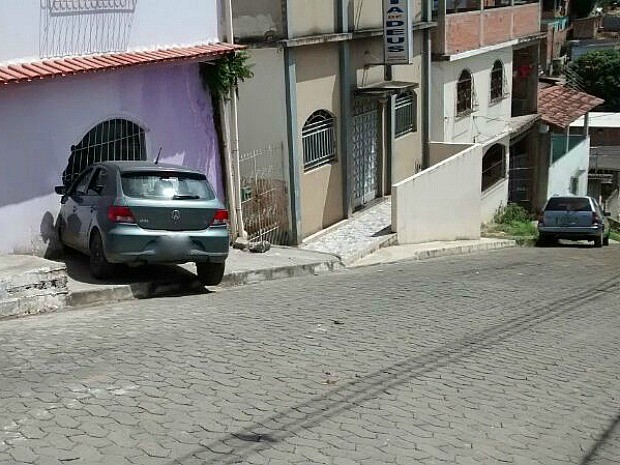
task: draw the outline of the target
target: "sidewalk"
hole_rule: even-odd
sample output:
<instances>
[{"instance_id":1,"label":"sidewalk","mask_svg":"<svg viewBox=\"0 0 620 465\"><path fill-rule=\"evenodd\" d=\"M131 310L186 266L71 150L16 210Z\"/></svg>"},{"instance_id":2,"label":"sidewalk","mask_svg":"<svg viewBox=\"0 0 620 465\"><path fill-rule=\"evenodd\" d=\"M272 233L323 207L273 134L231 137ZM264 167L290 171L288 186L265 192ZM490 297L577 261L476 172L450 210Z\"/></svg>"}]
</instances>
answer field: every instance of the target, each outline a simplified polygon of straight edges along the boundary
<instances>
[{"instance_id":1,"label":"sidewalk","mask_svg":"<svg viewBox=\"0 0 620 465\"><path fill-rule=\"evenodd\" d=\"M412 245L396 245L396 235L391 232L391 204L388 198L309 238L299 248L273 246L268 252L260 254L231 249L223 282L216 289L290 277L307 276L336 271L348 267L355 267L406 260L418 260L515 246L515 241L496 239L483 239L475 241L435 242ZM26 315L133 299L206 293L214 289L206 289L197 279L194 263L178 266L148 266L136 268L119 267L116 278L104 282L93 279L89 273L88 258L76 252L68 254L63 260L52 261L30 256L0 256L0 318Z\"/></svg>"}]
</instances>

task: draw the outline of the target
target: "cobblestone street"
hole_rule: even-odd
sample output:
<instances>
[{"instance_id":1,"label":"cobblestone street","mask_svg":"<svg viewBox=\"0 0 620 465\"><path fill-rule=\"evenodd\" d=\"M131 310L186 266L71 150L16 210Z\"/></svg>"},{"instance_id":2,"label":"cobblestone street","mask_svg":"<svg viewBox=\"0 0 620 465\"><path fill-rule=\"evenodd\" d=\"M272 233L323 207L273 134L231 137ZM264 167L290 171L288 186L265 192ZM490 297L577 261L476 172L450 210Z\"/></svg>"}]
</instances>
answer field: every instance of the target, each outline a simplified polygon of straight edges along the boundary
<instances>
[{"instance_id":1,"label":"cobblestone street","mask_svg":"<svg viewBox=\"0 0 620 465\"><path fill-rule=\"evenodd\" d=\"M278 281L195 296L130 302L77 311L0 322L0 464L167 464L266 464L401 465L450 463L620 465L620 248L562 247L552 248L519 248L452 258L374 266L314 277Z\"/></svg>"}]
</instances>

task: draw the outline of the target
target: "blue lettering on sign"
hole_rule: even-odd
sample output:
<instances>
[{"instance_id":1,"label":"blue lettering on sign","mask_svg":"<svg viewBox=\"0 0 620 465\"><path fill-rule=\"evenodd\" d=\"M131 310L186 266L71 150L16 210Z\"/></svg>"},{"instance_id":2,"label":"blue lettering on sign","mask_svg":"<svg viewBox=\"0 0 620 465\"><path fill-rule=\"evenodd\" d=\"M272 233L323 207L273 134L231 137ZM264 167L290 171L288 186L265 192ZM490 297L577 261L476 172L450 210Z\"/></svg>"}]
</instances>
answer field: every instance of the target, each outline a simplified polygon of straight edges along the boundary
<instances>
[{"instance_id":1,"label":"blue lettering on sign","mask_svg":"<svg viewBox=\"0 0 620 465\"><path fill-rule=\"evenodd\" d=\"M387 21L386 26L389 28L394 28L406 25L404 21Z\"/></svg>"},{"instance_id":2,"label":"blue lettering on sign","mask_svg":"<svg viewBox=\"0 0 620 465\"><path fill-rule=\"evenodd\" d=\"M388 15L390 13L405 13L403 12L405 11L398 7L392 7L387 11Z\"/></svg>"},{"instance_id":3,"label":"blue lettering on sign","mask_svg":"<svg viewBox=\"0 0 620 465\"><path fill-rule=\"evenodd\" d=\"M388 47L388 51L391 53L401 53L405 52L405 48L402 46L395 45L391 45L389 46Z\"/></svg>"}]
</instances>

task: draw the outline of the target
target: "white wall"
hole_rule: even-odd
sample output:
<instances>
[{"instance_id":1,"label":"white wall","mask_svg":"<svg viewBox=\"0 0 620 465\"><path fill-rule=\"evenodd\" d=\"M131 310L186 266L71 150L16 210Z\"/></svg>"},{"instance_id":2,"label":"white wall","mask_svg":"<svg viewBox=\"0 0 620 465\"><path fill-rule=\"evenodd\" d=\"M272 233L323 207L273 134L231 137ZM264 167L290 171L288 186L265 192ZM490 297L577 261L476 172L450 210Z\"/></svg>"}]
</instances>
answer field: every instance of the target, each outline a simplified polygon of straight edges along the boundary
<instances>
[{"instance_id":1,"label":"white wall","mask_svg":"<svg viewBox=\"0 0 620 465\"><path fill-rule=\"evenodd\" d=\"M392 227L396 233L400 244L445 240L480 239L481 207L480 187L481 183L481 148L476 144L469 148L399 183L392 186Z\"/></svg>"},{"instance_id":2,"label":"white wall","mask_svg":"<svg viewBox=\"0 0 620 465\"><path fill-rule=\"evenodd\" d=\"M54 2L39 0L2 0L0 16L0 62L17 60L21 61L36 60L45 57L97 53L190 44L200 42L215 42L221 35L219 0L102 0L103 7L94 7L95 2L76 0L58 0Z\"/></svg>"},{"instance_id":3,"label":"white wall","mask_svg":"<svg viewBox=\"0 0 620 465\"><path fill-rule=\"evenodd\" d=\"M481 198L481 221L484 223L488 223L492 221L496 212L502 207L507 205L509 183L507 179L500 181L482 193Z\"/></svg>"},{"instance_id":4,"label":"white wall","mask_svg":"<svg viewBox=\"0 0 620 465\"><path fill-rule=\"evenodd\" d=\"M512 49L510 47L450 62L448 61L432 62L432 98L433 103L431 133L431 140L436 141L471 143L483 143L503 132L508 131L511 114L512 68ZM456 115L457 83L461 73L465 69L469 69L473 76L475 93L478 105L476 111L469 115L460 117ZM491 104L490 97L491 72L494 62L499 59L504 63L504 69L506 97L496 103Z\"/></svg>"},{"instance_id":5,"label":"white wall","mask_svg":"<svg viewBox=\"0 0 620 465\"><path fill-rule=\"evenodd\" d=\"M590 138L588 137L582 142L561 158L550 166L549 171L548 182L547 197L569 195L571 194L570 189L571 177L579 175L579 189L576 195L587 195L587 189L589 162Z\"/></svg>"}]
</instances>

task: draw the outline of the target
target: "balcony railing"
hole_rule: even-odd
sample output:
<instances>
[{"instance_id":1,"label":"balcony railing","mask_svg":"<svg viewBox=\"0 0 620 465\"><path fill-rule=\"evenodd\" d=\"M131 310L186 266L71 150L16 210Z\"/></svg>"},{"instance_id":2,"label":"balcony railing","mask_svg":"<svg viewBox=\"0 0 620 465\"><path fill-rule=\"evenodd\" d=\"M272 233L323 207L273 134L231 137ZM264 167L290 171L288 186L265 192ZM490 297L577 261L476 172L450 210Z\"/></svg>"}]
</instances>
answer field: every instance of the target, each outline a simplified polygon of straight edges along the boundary
<instances>
[{"instance_id":1,"label":"balcony railing","mask_svg":"<svg viewBox=\"0 0 620 465\"><path fill-rule=\"evenodd\" d=\"M472 11L481 11L498 8L508 7L533 3L539 3L539 0L445 0L446 14L451 14ZM435 0L434 3L433 12L434 16L437 16L439 9L439 0Z\"/></svg>"}]
</instances>

